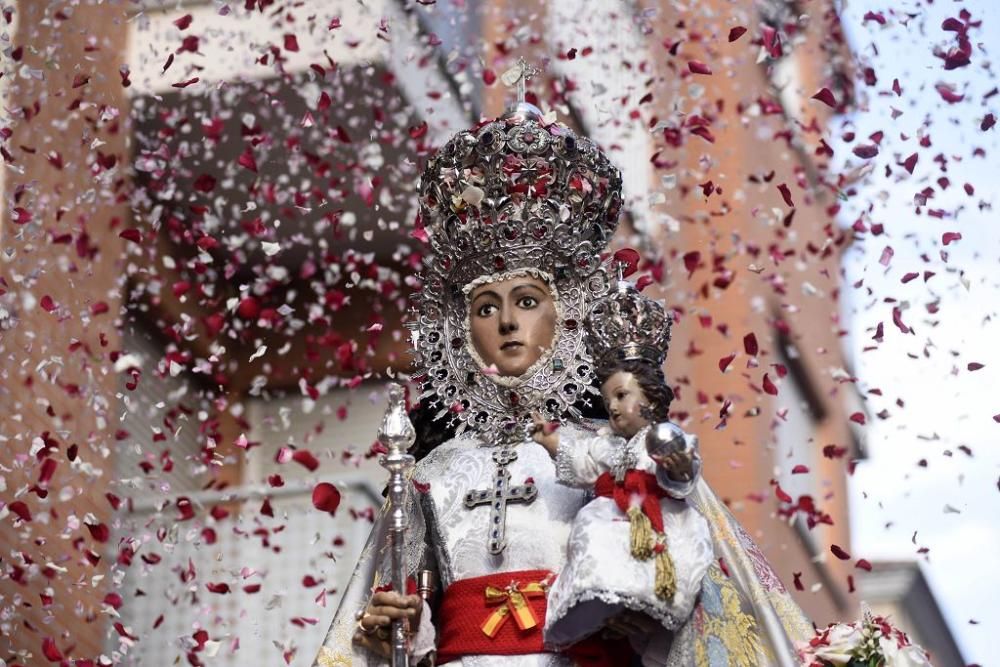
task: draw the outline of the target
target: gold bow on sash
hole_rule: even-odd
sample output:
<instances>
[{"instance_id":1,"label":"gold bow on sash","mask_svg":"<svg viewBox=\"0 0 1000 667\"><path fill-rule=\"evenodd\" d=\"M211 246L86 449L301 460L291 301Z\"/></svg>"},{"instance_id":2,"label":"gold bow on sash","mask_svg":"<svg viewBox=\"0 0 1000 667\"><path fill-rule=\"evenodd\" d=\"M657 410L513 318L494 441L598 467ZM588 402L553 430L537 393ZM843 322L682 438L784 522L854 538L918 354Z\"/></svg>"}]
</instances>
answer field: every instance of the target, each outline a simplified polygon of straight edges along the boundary
<instances>
[{"instance_id":1,"label":"gold bow on sash","mask_svg":"<svg viewBox=\"0 0 1000 667\"><path fill-rule=\"evenodd\" d=\"M526 598L544 597L546 589L542 582L534 582L520 588L516 582L509 585L505 590L492 586L487 586L485 590L485 598L488 605L502 604L486 620L481 627L482 631L491 639L495 636L506 620L512 614L520 630L528 630L538 625L538 620Z\"/></svg>"}]
</instances>

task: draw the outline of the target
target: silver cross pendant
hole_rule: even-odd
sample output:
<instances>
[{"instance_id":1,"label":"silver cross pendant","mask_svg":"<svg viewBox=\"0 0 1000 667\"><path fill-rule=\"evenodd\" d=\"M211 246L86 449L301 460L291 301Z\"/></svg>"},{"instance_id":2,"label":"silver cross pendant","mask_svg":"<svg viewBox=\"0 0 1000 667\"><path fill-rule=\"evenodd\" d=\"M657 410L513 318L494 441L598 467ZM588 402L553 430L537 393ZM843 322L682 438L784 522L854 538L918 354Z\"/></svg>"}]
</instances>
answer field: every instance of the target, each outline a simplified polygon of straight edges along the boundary
<instances>
[{"instance_id":1,"label":"silver cross pendant","mask_svg":"<svg viewBox=\"0 0 1000 667\"><path fill-rule=\"evenodd\" d=\"M509 446L505 445L495 450L491 456L496 466L492 488L482 490L472 490L465 495L464 504L468 510L483 505L490 505L490 521L488 531L488 549L491 554L500 555L506 547L505 525L507 504L512 503L531 504L537 496L537 488L534 483L515 486L510 485L511 476L507 466L517 459L517 452Z\"/></svg>"}]
</instances>

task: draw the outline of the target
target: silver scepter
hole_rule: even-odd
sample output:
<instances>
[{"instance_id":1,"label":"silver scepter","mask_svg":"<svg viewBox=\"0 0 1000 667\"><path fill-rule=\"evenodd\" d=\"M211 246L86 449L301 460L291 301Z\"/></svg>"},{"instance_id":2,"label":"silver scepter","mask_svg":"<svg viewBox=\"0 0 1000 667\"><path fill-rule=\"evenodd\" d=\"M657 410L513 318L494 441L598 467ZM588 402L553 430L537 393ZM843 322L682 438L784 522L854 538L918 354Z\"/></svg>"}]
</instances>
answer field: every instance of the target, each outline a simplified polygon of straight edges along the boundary
<instances>
[{"instance_id":1,"label":"silver scepter","mask_svg":"<svg viewBox=\"0 0 1000 667\"><path fill-rule=\"evenodd\" d=\"M403 386L391 382L388 387L389 400L377 438L389 452L380 457L380 464L389 471L388 496L391 511L389 533L391 544L391 574L393 590L402 595L406 595L406 576L403 556L408 522L406 499L408 475L415 462L414 457L406 452L412 447L416 437L414 428L406 412ZM394 620L390 629L392 667L409 667L409 655L408 621L403 619Z\"/></svg>"}]
</instances>

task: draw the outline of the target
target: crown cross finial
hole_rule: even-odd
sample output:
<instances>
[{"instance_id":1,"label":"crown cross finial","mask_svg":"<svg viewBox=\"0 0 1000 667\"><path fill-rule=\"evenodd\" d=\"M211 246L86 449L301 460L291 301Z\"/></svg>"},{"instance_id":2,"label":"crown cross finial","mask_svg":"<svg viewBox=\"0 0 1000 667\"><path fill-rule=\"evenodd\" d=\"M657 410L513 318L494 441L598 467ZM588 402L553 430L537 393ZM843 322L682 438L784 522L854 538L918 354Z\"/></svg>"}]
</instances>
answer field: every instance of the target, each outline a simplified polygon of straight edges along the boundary
<instances>
[{"instance_id":1,"label":"crown cross finial","mask_svg":"<svg viewBox=\"0 0 1000 667\"><path fill-rule=\"evenodd\" d=\"M513 66L503 73L501 78L502 82L508 87L512 87L516 86L517 99L517 103L525 102L526 94L526 82L539 75L542 70L526 61L523 57L519 57Z\"/></svg>"}]
</instances>

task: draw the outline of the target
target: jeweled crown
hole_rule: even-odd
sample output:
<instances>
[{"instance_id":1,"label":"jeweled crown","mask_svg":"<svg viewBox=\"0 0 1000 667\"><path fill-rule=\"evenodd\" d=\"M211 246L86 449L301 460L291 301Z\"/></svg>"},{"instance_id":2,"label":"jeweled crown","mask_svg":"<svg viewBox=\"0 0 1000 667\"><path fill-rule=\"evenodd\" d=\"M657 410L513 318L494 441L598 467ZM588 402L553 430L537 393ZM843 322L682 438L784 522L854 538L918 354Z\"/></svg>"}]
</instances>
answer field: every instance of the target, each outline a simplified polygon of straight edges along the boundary
<instances>
[{"instance_id":1,"label":"jeweled crown","mask_svg":"<svg viewBox=\"0 0 1000 667\"><path fill-rule=\"evenodd\" d=\"M585 322L587 344L599 367L609 368L619 361L640 360L659 366L665 361L671 338L672 316L659 302L642 295L632 283L620 278L614 291L595 302Z\"/></svg>"},{"instance_id":2,"label":"jeweled crown","mask_svg":"<svg viewBox=\"0 0 1000 667\"><path fill-rule=\"evenodd\" d=\"M545 267L583 277L596 270L599 257L617 227L621 201L621 173L589 139L578 136L564 124L547 121L535 106L521 101L513 110L498 118L457 134L429 160L419 186L421 220L430 242L435 272L454 288L480 276L527 267Z\"/></svg>"}]
</instances>

